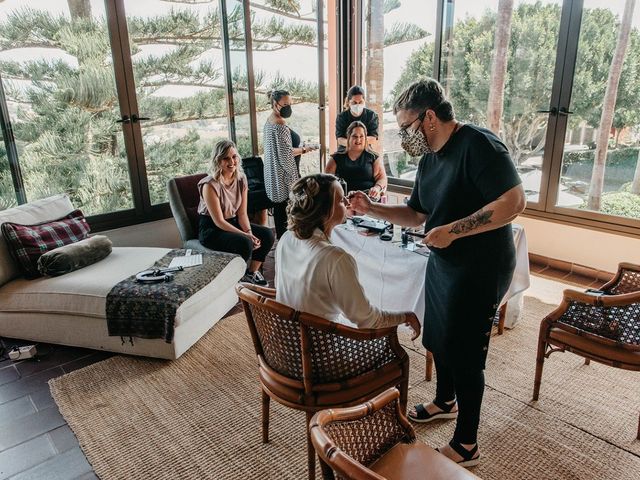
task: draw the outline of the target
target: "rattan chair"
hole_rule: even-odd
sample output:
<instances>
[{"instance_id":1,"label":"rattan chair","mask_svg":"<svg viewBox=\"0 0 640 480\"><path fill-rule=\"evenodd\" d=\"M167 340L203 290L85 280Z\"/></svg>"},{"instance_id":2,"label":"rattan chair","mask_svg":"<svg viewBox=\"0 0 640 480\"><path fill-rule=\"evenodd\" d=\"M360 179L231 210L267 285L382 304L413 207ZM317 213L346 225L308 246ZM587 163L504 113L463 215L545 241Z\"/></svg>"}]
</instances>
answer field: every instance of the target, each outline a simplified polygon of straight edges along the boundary
<instances>
[{"instance_id":1,"label":"rattan chair","mask_svg":"<svg viewBox=\"0 0 640 480\"><path fill-rule=\"evenodd\" d=\"M544 361L552 353L558 351L569 351L585 358L586 365L592 360L615 367L640 372L640 265L621 263L614 278L597 290L588 290L584 293L565 289L563 300L559 307L542 320L539 335L533 396L533 400L538 400ZM636 438L640 439L640 419Z\"/></svg>"},{"instance_id":2,"label":"rattan chair","mask_svg":"<svg viewBox=\"0 0 640 480\"><path fill-rule=\"evenodd\" d=\"M314 412L328 407L349 406L364 402L390 387L400 386L402 408L406 410L409 368L408 355L400 345L395 327L382 329L353 329L307 313L302 313L275 301L275 290L242 283L237 286L236 290L242 302L258 359L262 396L262 435L264 443L268 442L269 422L269 406L271 398L283 405L306 412L309 479L315 478L315 454L309 438L308 424Z\"/></svg>"},{"instance_id":3,"label":"rattan chair","mask_svg":"<svg viewBox=\"0 0 640 480\"><path fill-rule=\"evenodd\" d=\"M323 410L315 414L310 423L311 440L321 460L323 476L325 480L334 480L334 471L340 479L365 480L425 479L434 480L452 480L473 479L477 477L423 443L416 440L415 432L405 416L399 401L400 395L397 389L393 388L382 393L367 403L353 407Z\"/></svg>"}]
</instances>

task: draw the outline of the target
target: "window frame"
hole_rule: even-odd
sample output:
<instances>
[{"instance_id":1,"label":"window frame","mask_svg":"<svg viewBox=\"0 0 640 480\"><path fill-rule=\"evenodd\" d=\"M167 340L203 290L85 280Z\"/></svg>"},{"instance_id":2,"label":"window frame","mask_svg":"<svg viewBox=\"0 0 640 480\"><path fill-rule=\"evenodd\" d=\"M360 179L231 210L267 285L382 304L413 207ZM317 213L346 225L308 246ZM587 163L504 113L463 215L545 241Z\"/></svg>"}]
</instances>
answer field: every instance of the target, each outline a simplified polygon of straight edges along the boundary
<instances>
[{"instance_id":1,"label":"window frame","mask_svg":"<svg viewBox=\"0 0 640 480\"><path fill-rule=\"evenodd\" d=\"M142 134L139 122L126 122L121 125L127 153L127 168L131 186L132 208L88 216L93 231L101 231L151 222L168 218L172 216L168 202L157 204L151 203L142 139ZM121 118L139 115L126 16L124 0L105 0L105 12L117 93L120 109ZM246 58L251 146L253 155L258 155L258 132L256 98L251 29L251 0L242 0L245 33L244 44ZM19 206L28 202L3 87L0 81L0 121L17 202ZM326 106L324 76L326 66L324 60L324 1L321 1L317 13L318 45L318 87L319 91L318 116L321 147L319 151L321 169L326 161ZM222 52L229 132L232 140L236 139L232 76L226 16L227 0L218 0L223 35Z\"/></svg>"},{"instance_id":2,"label":"window frame","mask_svg":"<svg viewBox=\"0 0 640 480\"><path fill-rule=\"evenodd\" d=\"M640 219L615 216L597 212L555 206L555 202L558 195L564 148L564 137L568 122L567 115L549 115L546 144L553 146L549 149L545 149L541 172L541 182L538 202L529 202L522 216L540 219L557 223L630 236L640 238ZM583 0L564 0L562 4L558 46L556 52L556 62L550 104L559 109L563 105L568 111L577 58L579 36L583 11ZM441 60L443 44L443 26L446 18L446 5L454 0L438 0L436 6L436 29L434 41L433 78L441 80ZM399 193L409 194L415 181L388 176L389 190ZM362 62L363 54L355 56ZM351 0L361 4L362 0ZM364 17L360 18L364 25ZM362 64L358 70L362 71Z\"/></svg>"}]
</instances>

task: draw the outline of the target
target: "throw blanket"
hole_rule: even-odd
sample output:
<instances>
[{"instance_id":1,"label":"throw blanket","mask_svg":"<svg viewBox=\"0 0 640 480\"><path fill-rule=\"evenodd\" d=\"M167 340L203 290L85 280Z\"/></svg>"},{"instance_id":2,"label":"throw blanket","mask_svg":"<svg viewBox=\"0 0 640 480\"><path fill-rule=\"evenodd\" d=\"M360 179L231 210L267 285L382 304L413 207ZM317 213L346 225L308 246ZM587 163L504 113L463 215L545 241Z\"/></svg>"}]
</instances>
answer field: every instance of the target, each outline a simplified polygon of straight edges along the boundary
<instances>
[{"instance_id":1,"label":"throw blanket","mask_svg":"<svg viewBox=\"0 0 640 480\"><path fill-rule=\"evenodd\" d=\"M108 293L106 301L106 312L109 336L128 337L133 344L132 337L148 338L163 338L167 343L171 343L174 333L174 324L176 312L179 306L199 290L211 282L227 265L236 255L221 252L209 253L202 252L203 265L187 268L183 271L174 272L173 281L153 284L137 283L135 274L119 283ZM186 251L177 249L171 251L149 268L166 268L174 257L184 255Z\"/></svg>"}]
</instances>

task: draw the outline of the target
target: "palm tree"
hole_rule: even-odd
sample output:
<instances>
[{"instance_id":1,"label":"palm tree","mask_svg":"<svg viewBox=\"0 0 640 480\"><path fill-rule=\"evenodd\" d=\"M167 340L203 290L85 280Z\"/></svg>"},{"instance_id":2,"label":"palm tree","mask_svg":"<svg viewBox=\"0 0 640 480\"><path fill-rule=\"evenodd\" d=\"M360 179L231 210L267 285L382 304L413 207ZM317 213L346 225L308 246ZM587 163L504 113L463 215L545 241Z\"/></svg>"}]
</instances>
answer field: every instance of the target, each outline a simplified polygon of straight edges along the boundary
<instances>
[{"instance_id":1,"label":"palm tree","mask_svg":"<svg viewBox=\"0 0 640 480\"><path fill-rule=\"evenodd\" d=\"M503 110L504 90L506 78L508 49L511 33L511 24L513 9L513 0L499 0L498 7L498 15L494 45L491 71L490 86L487 108L487 128L499 135Z\"/></svg>"},{"instance_id":2,"label":"palm tree","mask_svg":"<svg viewBox=\"0 0 640 480\"><path fill-rule=\"evenodd\" d=\"M587 203L587 208L596 211L600 210L604 181L604 174L608 148L608 143L613 122L614 113L617 97L617 92L626 53L628 48L633 14L635 7L636 0L626 0L618 35L617 43L610 68L597 137L595 156Z\"/></svg>"},{"instance_id":3,"label":"palm tree","mask_svg":"<svg viewBox=\"0 0 640 480\"><path fill-rule=\"evenodd\" d=\"M376 112L379 118L378 139L378 145L383 146L383 116L384 100L383 95L384 73L384 39L385 35L384 20L384 0L369 0L367 15L367 32L366 39L367 43L366 54L366 91L368 108Z\"/></svg>"}]
</instances>

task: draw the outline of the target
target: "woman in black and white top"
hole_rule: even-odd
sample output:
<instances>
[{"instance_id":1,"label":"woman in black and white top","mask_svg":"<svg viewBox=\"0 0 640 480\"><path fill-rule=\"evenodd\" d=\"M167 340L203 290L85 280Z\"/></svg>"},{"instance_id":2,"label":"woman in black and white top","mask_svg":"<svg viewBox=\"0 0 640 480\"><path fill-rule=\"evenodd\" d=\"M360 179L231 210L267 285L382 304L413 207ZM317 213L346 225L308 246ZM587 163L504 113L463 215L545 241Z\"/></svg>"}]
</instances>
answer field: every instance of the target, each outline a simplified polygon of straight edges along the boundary
<instances>
[{"instance_id":1,"label":"woman in black and white top","mask_svg":"<svg viewBox=\"0 0 640 480\"><path fill-rule=\"evenodd\" d=\"M298 169L294 157L307 153L313 149L305 146L293 148L292 137L294 133L286 124L286 118L290 118L292 111L291 98L288 92L284 90L273 90L269 95L272 111L264 126L263 133L265 190L270 200L274 203L273 214L277 237L280 238L287 228L287 218L286 209L290 190L292 185L299 177Z\"/></svg>"}]
</instances>

